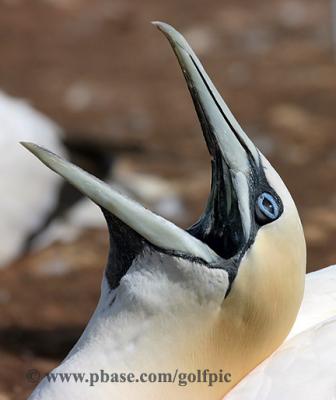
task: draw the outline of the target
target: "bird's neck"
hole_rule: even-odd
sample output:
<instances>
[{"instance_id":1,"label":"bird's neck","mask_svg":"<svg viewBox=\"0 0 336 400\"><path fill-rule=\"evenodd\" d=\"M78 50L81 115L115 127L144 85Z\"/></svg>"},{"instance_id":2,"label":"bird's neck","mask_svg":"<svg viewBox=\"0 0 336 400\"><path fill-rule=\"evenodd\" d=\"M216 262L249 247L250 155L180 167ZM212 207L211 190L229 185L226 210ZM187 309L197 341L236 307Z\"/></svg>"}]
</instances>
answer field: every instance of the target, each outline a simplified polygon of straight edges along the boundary
<instances>
[{"instance_id":1,"label":"bird's neck","mask_svg":"<svg viewBox=\"0 0 336 400\"><path fill-rule=\"evenodd\" d=\"M282 264L282 270L272 276L273 282L265 283L265 279L258 279L270 266L259 261L255 268L242 264L229 296L225 299L225 293L219 290L221 286L225 287L225 274L219 270L209 271L214 275L209 286L209 274L202 274L204 266L193 265L193 270L190 274L190 265L184 269L182 260L176 262L170 257L157 255L139 260L122 280L117 290L110 290L107 280L103 280L101 298L92 318L81 338L66 360L63 369L71 370L75 364L80 369L87 368L91 371L123 372L140 373L160 372L189 374L208 369L214 373L230 373L231 381L214 385L210 390L206 383L192 384L182 387L177 383L131 385L111 386L109 394L123 398L158 399L217 399L224 395L252 369L276 349L287 334L295 318L301 294L297 289L298 283L292 281L297 277L291 276L292 296L287 288L281 293L281 280L289 274L290 265ZM278 293L274 293L274 287L280 287ZM199 277L195 272L199 268ZM186 281L190 287L185 288Z\"/></svg>"},{"instance_id":2,"label":"bird's neck","mask_svg":"<svg viewBox=\"0 0 336 400\"><path fill-rule=\"evenodd\" d=\"M183 261L159 254L139 261L122 280L118 288L110 291L107 279L103 278L101 297L96 310L82 336L63 364L62 370L73 370L74 366L82 369L86 367L91 371L104 369L108 372L154 373L161 372L175 374L177 369L179 373L187 374L206 369L215 372L231 370L220 362L213 365L212 357L216 354L210 348L218 348L214 335L221 312L221 305L224 300L227 283L227 275L219 270L209 271L215 278L213 282L217 287L209 285L207 274L204 274L204 265L193 264L192 268L187 262L184 269ZM192 384L183 387L177 382L157 385L122 385L110 390L122 390L111 394L120 398L161 399L167 400L174 398L192 399L199 398L199 393L205 392L203 398L208 398L208 387L206 383ZM212 390L216 398L226 392L223 383ZM199 269L200 275L195 277L195 271Z\"/></svg>"},{"instance_id":3,"label":"bird's neck","mask_svg":"<svg viewBox=\"0 0 336 400\"><path fill-rule=\"evenodd\" d=\"M227 275L218 269L211 272L216 278L213 283L216 287L209 285L205 273L203 275L204 265L192 264L192 270L189 262L160 254L150 254L150 256L140 257L132 266L127 275L123 277L118 288L111 290L107 278L103 278L99 303L82 336L70 355L81 349L93 340L100 349L108 356L111 363L117 360L116 365L132 365L136 367L150 364L154 366L162 364L161 356L167 360L169 354L183 354L188 351L189 344L197 335L202 336L209 331L219 316L227 285ZM199 276L195 271L199 270ZM179 350L174 351L174 347Z\"/></svg>"}]
</instances>

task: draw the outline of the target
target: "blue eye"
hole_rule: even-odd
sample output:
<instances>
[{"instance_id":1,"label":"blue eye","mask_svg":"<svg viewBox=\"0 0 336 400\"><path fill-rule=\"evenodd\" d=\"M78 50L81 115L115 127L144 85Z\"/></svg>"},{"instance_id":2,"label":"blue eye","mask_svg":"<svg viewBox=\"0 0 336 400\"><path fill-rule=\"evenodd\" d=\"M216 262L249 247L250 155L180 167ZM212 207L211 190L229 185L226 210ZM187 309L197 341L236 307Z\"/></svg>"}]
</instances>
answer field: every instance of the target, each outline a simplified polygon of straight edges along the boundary
<instances>
[{"instance_id":1,"label":"blue eye","mask_svg":"<svg viewBox=\"0 0 336 400\"><path fill-rule=\"evenodd\" d=\"M268 222L272 221L278 218L279 216L279 211L280 213L279 207L275 199L270 193L264 192L257 198L256 207L256 216L259 223L264 224Z\"/></svg>"}]
</instances>

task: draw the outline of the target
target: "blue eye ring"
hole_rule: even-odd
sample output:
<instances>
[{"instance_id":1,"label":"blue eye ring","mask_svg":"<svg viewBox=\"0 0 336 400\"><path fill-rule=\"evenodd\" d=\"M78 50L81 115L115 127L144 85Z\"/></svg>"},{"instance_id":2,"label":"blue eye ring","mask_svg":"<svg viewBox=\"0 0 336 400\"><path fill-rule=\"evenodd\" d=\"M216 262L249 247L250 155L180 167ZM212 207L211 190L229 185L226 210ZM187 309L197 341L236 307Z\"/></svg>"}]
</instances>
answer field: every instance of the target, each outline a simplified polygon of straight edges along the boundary
<instances>
[{"instance_id":1,"label":"blue eye ring","mask_svg":"<svg viewBox=\"0 0 336 400\"><path fill-rule=\"evenodd\" d=\"M272 221L278 218L280 213L280 209L278 204L275 198L270 193L264 192L258 196L256 204L256 215L259 222L264 223L270 221Z\"/></svg>"}]
</instances>

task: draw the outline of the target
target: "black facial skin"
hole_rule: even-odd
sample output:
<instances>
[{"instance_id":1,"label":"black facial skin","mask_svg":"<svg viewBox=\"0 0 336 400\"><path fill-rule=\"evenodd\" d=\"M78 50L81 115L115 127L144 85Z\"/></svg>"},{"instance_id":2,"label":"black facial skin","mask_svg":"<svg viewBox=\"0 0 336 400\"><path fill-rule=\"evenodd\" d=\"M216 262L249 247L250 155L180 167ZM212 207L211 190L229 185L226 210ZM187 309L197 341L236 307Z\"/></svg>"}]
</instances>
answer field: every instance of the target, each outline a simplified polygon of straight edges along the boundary
<instances>
[{"instance_id":1,"label":"black facial skin","mask_svg":"<svg viewBox=\"0 0 336 400\"><path fill-rule=\"evenodd\" d=\"M110 245L109 253L105 275L111 290L116 288L119 284L121 279L127 272L131 266L135 258L143 252L147 242L135 231L105 209L101 208L105 218L109 229Z\"/></svg>"},{"instance_id":2,"label":"black facial skin","mask_svg":"<svg viewBox=\"0 0 336 400\"><path fill-rule=\"evenodd\" d=\"M218 152L212 162L212 179L211 190L206 208L200 219L191 227L187 230L187 232L205 243L221 257L224 259L229 259L237 253L241 244L241 238L243 235L243 230L239 214L237 199L233 190L229 171ZM229 197L232 202L231 208L227 202Z\"/></svg>"}]
</instances>

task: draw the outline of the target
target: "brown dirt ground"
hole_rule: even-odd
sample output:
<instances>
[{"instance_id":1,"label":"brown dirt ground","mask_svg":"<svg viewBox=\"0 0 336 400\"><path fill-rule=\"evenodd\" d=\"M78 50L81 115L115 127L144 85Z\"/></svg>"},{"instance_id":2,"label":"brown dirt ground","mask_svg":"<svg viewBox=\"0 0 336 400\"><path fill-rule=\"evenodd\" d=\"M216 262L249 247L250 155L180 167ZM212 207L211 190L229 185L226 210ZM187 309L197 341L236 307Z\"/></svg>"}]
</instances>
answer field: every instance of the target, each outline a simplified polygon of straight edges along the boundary
<instances>
[{"instance_id":1,"label":"brown dirt ground","mask_svg":"<svg viewBox=\"0 0 336 400\"><path fill-rule=\"evenodd\" d=\"M38 108L54 119L76 138L92 138L106 146L139 144L144 148L144 153L126 155L136 170L164 176L185 189L181 192L189 210L188 223L192 222L202 209L208 190L209 160L190 99L177 64L166 41L148 22L153 19L167 21L179 28L191 41L217 85L246 131L253 137L285 180L299 208L304 224L308 245L308 269L313 270L335 262L336 204L335 170L336 162L335 108L336 100L336 67L330 35L330 5L328 1L298 0L211 0L207 1L175 0L168 1L144 0L140 2L120 0L1 0L0 5L0 87L14 96L27 98ZM25 399L35 386L25 378L26 371L34 367L43 374L59 363L79 336L97 302L101 276L107 252L107 233L91 230L72 244L57 244L38 253L24 257L0 274L0 399ZM68 274L57 276L44 275L39 266L55 262L64 262L70 266Z\"/></svg>"}]
</instances>

